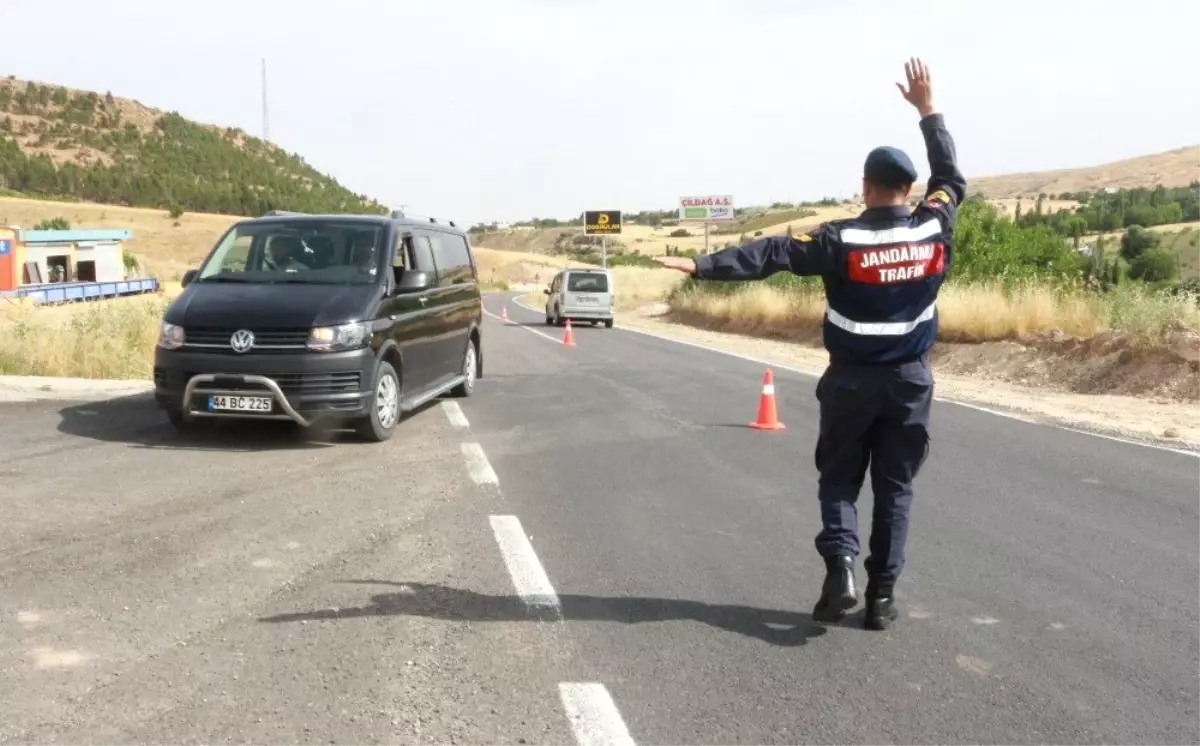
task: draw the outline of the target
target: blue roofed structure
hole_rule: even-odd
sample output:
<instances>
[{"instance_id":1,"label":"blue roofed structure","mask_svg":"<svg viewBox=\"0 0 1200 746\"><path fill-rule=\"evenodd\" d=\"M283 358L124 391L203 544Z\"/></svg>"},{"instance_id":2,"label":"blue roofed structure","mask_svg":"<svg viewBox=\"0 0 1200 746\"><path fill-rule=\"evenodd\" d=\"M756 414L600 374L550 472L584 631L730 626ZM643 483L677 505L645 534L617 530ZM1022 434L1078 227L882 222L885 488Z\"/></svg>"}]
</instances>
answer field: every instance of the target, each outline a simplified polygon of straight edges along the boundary
<instances>
[{"instance_id":1,"label":"blue roofed structure","mask_svg":"<svg viewBox=\"0 0 1200 746\"><path fill-rule=\"evenodd\" d=\"M19 230L19 240L28 243L59 243L82 242L105 242L130 240L132 236L131 231L127 229L72 229L68 230Z\"/></svg>"}]
</instances>

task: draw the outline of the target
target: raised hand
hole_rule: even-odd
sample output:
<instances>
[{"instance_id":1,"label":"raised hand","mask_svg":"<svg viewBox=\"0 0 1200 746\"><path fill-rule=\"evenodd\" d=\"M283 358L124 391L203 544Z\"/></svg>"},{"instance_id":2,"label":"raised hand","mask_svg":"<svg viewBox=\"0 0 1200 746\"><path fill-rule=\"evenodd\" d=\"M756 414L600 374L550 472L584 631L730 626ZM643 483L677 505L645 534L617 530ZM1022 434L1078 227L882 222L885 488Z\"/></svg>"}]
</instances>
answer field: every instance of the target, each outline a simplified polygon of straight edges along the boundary
<instances>
[{"instance_id":1,"label":"raised hand","mask_svg":"<svg viewBox=\"0 0 1200 746\"><path fill-rule=\"evenodd\" d=\"M653 258L654 261L666 268L690 274L696 271L696 264L694 260L686 257L662 256Z\"/></svg>"},{"instance_id":2,"label":"raised hand","mask_svg":"<svg viewBox=\"0 0 1200 746\"><path fill-rule=\"evenodd\" d=\"M918 58L912 58L905 66L908 88L900 83L896 84L904 98L917 109L922 117L928 116L935 111L933 101L930 75L927 66Z\"/></svg>"}]
</instances>

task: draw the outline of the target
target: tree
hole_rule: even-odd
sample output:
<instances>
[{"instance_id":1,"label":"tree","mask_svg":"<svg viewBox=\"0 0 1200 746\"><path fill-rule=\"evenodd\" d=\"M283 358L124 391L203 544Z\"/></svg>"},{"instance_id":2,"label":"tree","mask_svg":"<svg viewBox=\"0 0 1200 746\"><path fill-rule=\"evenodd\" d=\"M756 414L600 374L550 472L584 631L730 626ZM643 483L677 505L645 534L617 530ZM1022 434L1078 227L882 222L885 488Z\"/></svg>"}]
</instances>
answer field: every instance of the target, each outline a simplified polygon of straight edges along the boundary
<instances>
[{"instance_id":1,"label":"tree","mask_svg":"<svg viewBox=\"0 0 1200 746\"><path fill-rule=\"evenodd\" d=\"M1160 244L1162 238L1159 234L1149 231L1141 226L1136 225L1128 228L1121 240L1120 255L1127 261L1131 263L1139 256L1148 250L1155 248Z\"/></svg>"},{"instance_id":2,"label":"tree","mask_svg":"<svg viewBox=\"0 0 1200 746\"><path fill-rule=\"evenodd\" d=\"M1080 248L1081 239L1087 226L1086 222L1083 218L1073 217L1064 221L1072 237L1075 250Z\"/></svg>"},{"instance_id":3,"label":"tree","mask_svg":"<svg viewBox=\"0 0 1200 746\"><path fill-rule=\"evenodd\" d=\"M1176 256L1169 251L1159 248L1150 248L1139 255L1131 262L1129 277L1147 282L1163 282L1178 279L1178 268Z\"/></svg>"}]
</instances>

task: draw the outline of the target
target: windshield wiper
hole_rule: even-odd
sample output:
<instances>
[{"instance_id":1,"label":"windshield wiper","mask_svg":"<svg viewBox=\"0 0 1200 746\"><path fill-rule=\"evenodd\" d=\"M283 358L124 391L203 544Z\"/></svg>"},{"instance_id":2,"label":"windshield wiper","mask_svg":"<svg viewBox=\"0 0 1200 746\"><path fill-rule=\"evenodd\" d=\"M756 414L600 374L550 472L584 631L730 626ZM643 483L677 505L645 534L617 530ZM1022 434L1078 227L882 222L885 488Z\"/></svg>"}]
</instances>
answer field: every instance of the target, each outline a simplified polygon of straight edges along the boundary
<instances>
[{"instance_id":1,"label":"windshield wiper","mask_svg":"<svg viewBox=\"0 0 1200 746\"><path fill-rule=\"evenodd\" d=\"M197 280L197 282L223 282L248 283L262 282L256 279L231 276L216 275Z\"/></svg>"}]
</instances>

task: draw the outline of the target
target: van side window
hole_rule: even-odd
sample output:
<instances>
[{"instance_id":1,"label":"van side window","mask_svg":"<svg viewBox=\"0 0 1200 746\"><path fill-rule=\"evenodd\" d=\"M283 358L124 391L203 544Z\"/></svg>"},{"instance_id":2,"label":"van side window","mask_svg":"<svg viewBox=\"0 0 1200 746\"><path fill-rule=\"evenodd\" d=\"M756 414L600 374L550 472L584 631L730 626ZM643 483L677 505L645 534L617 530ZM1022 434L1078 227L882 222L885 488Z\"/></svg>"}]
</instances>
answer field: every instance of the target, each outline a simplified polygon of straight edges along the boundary
<instances>
[{"instance_id":1,"label":"van side window","mask_svg":"<svg viewBox=\"0 0 1200 746\"><path fill-rule=\"evenodd\" d=\"M403 235L396 237L395 248L393 253L392 262L393 267L403 268L408 266L408 258L411 251L411 244L412 240L411 236Z\"/></svg>"},{"instance_id":2,"label":"van side window","mask_svg":"<svg viewBox=\"0 0 1200 746\"><path fill-rule=\"evenodd\" d=\"M473 276L471 259L466 241L463 237L456 234L437 231L432 234L434 256L439 272L439 285L444 286L458 284L471 281Z\"/></svg>"},{"instance_id":3,"label":"van side window","mask_svg":"<svg viewBox=\"0 0 1200 746\"><path fill-rule=\"evenodd\" d=\"M436 274L438 270L438 266L435 261L435 254L428 235L418 233L412 240L409 267L419 271L424 271Z\"/></svg>"}]
</instances>

